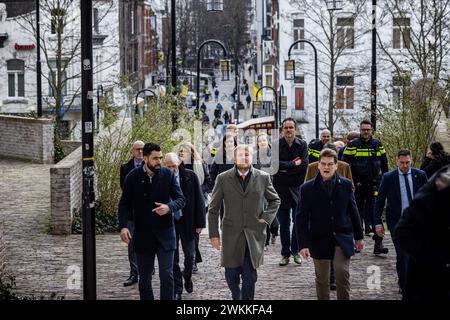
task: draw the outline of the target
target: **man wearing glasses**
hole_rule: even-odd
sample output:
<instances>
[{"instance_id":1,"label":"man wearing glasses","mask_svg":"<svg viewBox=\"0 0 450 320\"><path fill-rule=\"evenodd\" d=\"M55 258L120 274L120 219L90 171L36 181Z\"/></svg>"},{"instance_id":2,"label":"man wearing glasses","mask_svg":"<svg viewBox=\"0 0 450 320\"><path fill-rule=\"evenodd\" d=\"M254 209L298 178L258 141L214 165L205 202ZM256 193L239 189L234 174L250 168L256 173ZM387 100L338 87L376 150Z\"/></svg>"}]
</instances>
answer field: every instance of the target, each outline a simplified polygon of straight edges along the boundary
<instances>
[{"instance_id":1,"label":"man wearing glasses","mask_svg":"<svg viewBox=\"0 0 450 320\"><path fill-rule=\"evenodd\" d=\"M336 151L329 149L323 149L320 154L318 166L320 173L315 178L304 183L300 190L300 207L297 214L295 223L301 256L307 260L312 256L314 264L316 279L315 278L317 296L319 300L330 300L330 265L333 261L337 287L337 300L350 300L350 276L349 271L350 257L354 255L355 249L361 251L364 247L362 226L356 204L351 181L336 174L338 157Z\"/></svg>"},{"instance_id":2,"label":"man wearing glasses","mask_svg":"<svg viewBox=\"0 0 450 320\"><path fill-rule=\"evenodd\" d=\"M185 206L185 198L177 181L174 174L167 168L161 167L162 155L160 147L152 143L146 143L143 149L143 165L132 170L124 180L123 191L118 210L120 234L121 239L128 244L133 238L133 247L136 254L136 258L139 275L139 290L141 300L154 300L152 285L152 273L154 269L155 258L157 255L159 267L160 291L162 300L174 300L174 281L173 272L174 254L176 247L176 239L174 221L174 214ZM127 227L128 217L133 214L135 229L132 235Z\"/></svg>"},{"instance_id":3,"label":"man wearing glasses","mask_svg":"<svg viewBox=\"0 0 450 320\"><path fill-rule=\"evenodd\" d=\"M133 157L127 162L121 165L120 170L120 186L123 190L123 185L126 177L133 169L142 165L143 157L142 151L144 146L144 142L139 140L134 142L132 146L131 151ZM125 287L130 286L138 282L138 271L136 261L135 253L133 249L132 241L129 242L128 249L128 257L130 265L130 275L126 281L123 284ZM128 220L128 224L127 226L131 234L133 234L134 228L133 216L131 215Z\"/></svg>"},{"instance_id":4,"label":"man wearing glasses","mask_svg":"<svg viewBox=\"0 0 450 320\"><path fill-rule=\"evenodd\" d=\"M379 140L373 138L373 129L372 124L369 120L365 120L360 123L360 136L348 144L343 156L343 161L350 164L355 187L355 195L356 201L361 218L361 225L364 220L364 226L365 234L369 235L375 231L374 220L374 205L382 175L388 171L388 162L385 149ZM382 242L383 238L375 233L372 238L375 242L373 254L388 254L388 248L384 248Z\"/></svg>"}]
</instances>

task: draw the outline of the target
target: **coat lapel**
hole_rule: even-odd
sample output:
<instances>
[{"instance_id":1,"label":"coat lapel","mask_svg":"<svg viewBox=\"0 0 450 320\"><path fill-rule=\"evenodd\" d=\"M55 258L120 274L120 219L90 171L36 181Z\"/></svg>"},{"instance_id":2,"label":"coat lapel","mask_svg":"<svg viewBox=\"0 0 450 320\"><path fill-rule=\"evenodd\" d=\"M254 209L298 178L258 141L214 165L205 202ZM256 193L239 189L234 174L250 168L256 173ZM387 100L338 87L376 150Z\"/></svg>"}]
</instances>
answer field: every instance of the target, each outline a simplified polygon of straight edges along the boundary
<instances>
[{"instance_id":1,"label":"coat lapel","mask_svg":"<svg viewBox=\"0 0 450 320\"><path fill-rule=\"evenodd\" d=\"M400 208L401 206L401 194L399 178L400 178L399 174L398 169L395 169L393 173L393 180L394 178L393 184L396 195L396 198L400 200Z\"/></svg>"},{"instance_id":2,"label":"coat lapel","mask_svg":"<svg viewBox=\"0 0 450 320\"><path fill-rule=\"evenodd\" d=\"M244 197L249 191L250 190L254 188L257 181L258 180L257 177L258 174L254 168L252 168L252 173L250 177L250 180L248 184L244 193Z\"/></svg>"},{"instance_id":3,"label":"coat lapel","mask_svg":"<svg viewBox=\"0 0 450 320\"><path fill-rule=\"evenodd\" d=\"M229 171L228 178L230 180L231 180L230 182L239 194L242 194L243 191L242 188L237 179L238 179L235 175L235 170L233 169Z\"/></svg>"},{"instance_id":4,"label":"coat lapel","mask_svg":"<svg viewBox=\"0 0 450 320\"><path fill-rule=\"evenodd\" d=\"M419 175L417 171L413 168L411 170L413 186L413 198L419 188L418 187L420 181L419 179Z\"/></svg>"}]
</instances>

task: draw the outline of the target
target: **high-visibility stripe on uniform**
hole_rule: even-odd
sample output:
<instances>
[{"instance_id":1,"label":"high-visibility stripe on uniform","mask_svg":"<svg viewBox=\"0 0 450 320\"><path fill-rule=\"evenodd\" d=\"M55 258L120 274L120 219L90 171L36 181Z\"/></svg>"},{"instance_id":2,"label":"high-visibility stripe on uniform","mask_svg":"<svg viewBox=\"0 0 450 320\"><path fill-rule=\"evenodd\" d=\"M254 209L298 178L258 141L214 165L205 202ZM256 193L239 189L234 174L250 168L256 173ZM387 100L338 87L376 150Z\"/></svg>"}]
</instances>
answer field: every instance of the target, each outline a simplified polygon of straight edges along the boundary
<instances>
[{"instance_id":1,"label":"high-visibility stripe on uniform","mask_svg":"<svg viewBox=\"0 0 450 320\"><path fill-rule=\"evenodd\" d=\"M316 158L319 158L320 154L321 151L316 150L314 149L308 148L308 153L311 157L312 156Z\"/></svg>"},{"instance_id":2,"label":"high-visibility stripe on uniform","mask_svg":"<svg viewBox=\"0 0 450 320\"><path fill-rule=\"evenodd\" d=\"M357 148L355 147L348 147L344 150L344 154L346 155L350 155L352 156L356 154Z\"/></svg>"}]
</instances>

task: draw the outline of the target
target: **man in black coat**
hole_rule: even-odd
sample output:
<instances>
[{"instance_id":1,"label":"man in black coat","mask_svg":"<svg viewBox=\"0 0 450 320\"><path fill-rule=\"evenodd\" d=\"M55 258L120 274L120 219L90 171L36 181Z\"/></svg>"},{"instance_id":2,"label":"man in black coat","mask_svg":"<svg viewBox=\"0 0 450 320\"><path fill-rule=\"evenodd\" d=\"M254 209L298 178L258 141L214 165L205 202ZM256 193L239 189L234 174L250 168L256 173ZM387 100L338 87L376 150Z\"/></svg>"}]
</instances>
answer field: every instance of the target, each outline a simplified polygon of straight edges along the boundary
<instances>
[{"instance_id":1,"label":"man in black coat","mask_svg":"<svg viewBox=\"0 0 450 320\"><path fill-rule=\"evenodd\" d=\"M194 171L186 169L180 165L181 161L175 153L167 153L164 160L164 165L173 172L181 187L181 189L186 200L186 204L181 211L176 212L174 215L177 244L174 261L174 266L175 300L181 300L183 289L183 277L185 289L189 293L193 292L192 272L195 261L196 250L195 245L195 233L200 234L206 223L206 213L203 193L197 176ZM179 264L179 247L180 239L184 255L184 270L182 274Z\"/></svg>"},{"instance_id":2,"label":"man in black coat","mask_svg":"<svg viewBox=\"0 0 450 320\"><path fill-rule=\"evenodd\" d=\"M300 209L296 217L296 229L301 255L306 259L313 257L316 277L316 288L318 300L330 300L329 280L330 274L330 264L333 260L337 290L337 299L342 300L350 300L350 276L349 271L350 257L354 255L355 248L361 251L364 245L363 238L364 236L354 195L351 181L336 174L338 157L336 151L329 149L323 149L320 154L319 161L319 174L312 180L307 181L301 188L300 195Z\"/></svg>"},{"instance_id":3,"label":"man in black coat","mask_svg":"<svg viewBox=\"0 0 450 320\"><path fill-rule=\"evenodd\" d=\"M158 256L161 299L170 300L174 299L174 287L173 268L174 254L176 247L176 238L173 214L183 208L185 204L185 199L174 175L168 168L161 168L161 151L159 146L148 142L143 149L144 164L140 167L134 169L125 177L122 196L120 200L118 209L120 234L122 240L127 243L133 238L133 242L139 274L139 291L141 300L153 300L154 298L151 282L154 268L155 256ZM132 237L127 226L129 217L133 212L135 229Z\"/></svg>"},{"instance_id":4,"label":"man in black coat","mask_svg":"<svg viewBox=\"0 0 450 320\"><path fill-rule=\"evenodd\" d=\"M406 208L396 227L393 237L394 244L405 254L409 256L403 295L403 300L414 301L420 300L439 301L450 300L450 171L450 164L438 171L433 176L417 193L408 208Z\"/></svg>"},{"instance_id":5,"label":"man in black coat","mask_svg":"<svg viewBox=\"0 0 450 320\"><path fill-rule=\"evenodd\" d=\"M133 157L127 162L121 165L120 170L120 186L123 190L123 186L126 176L135 168L141 166L143 159L142 150L143 152L144 142L139 140L134 142L132 146L131 151ZM133 247L133 241L130 241L128 248L128 257L130 265L130 277L122 284L126 287L138 282L138 271L135 254ZM134 224L132 214L128 221L128 228L133 235L134 228Z\"/></svg>"},{"instance_id":6,"label":"man in black coat","mask_svg":"<svg viewBox=\"0 0 450 320\"><path fill-rule=\"evenodd\" d=\"M278 153L278 172L274 175L273 182L275 188L281 200L281 205L278 211L277 216L280 226L281 254L282 258L279 263L280 266L288 265L290 256L294 255L294 263L301 264L297 241L295 233L291 235L291 217L294 224L296 212L298 211L300 187L304 180L308 164L308 151L306 142L295 137L296 125L296 121L292 118L287 118L282 122L283 137L273 144L272 151L272 163L277 162L277 151Z\"/></svg>"}]
</instances>

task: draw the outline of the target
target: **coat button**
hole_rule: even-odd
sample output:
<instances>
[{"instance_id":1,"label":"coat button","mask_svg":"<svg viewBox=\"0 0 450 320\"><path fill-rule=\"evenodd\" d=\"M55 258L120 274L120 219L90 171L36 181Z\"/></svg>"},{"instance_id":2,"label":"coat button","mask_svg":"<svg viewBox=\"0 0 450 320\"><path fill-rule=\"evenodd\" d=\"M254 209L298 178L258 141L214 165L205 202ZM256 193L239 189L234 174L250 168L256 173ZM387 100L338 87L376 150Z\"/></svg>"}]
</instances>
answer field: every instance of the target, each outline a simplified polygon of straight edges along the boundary
<instances>
[{"instance_id":1,"label":"coat button","mask_svg":"<svg viewBox=\"0 0 450 320\"><path fill-rule=\"evenodd\" d=\"M146 192L145 194L144 192L144 196L147 196Z\"/></svg>"},{"instance_id":2,"label":"coat button","mask_svg":"<svg viewBox=\"0 0 450 320\"><path fill-rule=\"evenodd\" d=\"M450 268L450 263L447 263L446 266L448 268Z\"/></svg>"}]
</instances>

